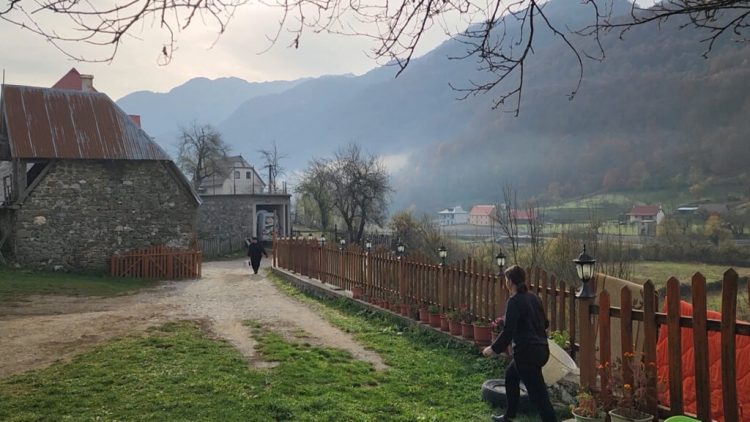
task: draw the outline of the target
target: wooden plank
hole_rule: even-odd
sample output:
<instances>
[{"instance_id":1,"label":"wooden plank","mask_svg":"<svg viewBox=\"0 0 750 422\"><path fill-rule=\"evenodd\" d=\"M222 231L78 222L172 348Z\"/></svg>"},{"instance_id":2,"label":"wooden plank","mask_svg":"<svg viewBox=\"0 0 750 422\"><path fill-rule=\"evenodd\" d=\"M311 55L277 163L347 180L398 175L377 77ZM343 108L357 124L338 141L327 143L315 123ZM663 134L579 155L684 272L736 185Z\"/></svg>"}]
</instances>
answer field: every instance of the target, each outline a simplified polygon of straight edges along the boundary
<instances>
[{"instance_id":1,"label":"wooden plank","mask_svg":"<svg viewBox=\"0 0 750 422\"><path fill-rule=\"evenodd\" d=\"M644 285L644 303L643 307L644 319L644 355L648 377L650 384L648 387L646 396L648 412L653 415L657 414L657 401L656 348L658 328L654 316L656 308L656 304L654 298L654 285L649 279Z\"/></svg>"},{"instance_id":2,"label":"wooden plank","mask_svg":"<svg viewBox=\"0 0 750 422\"><path fill-rule=\"evenodd\" d=\"M706 283L705 277L697 271L692 278L693 329L694 362L695 372L695 390L697 405L697 415L700 420L711 420L710 413L711 409L710 392L710 385L708 347L708 331L706 325L707 314L706 291L705 287Z\"/></svg>"},{"instance_id":3,"label":"wooden plank","mask_svg":"<svg viewBox=\"0 0 750 422\"><path fill-rule=\"evenodd\" d=\"M626 384L633 384L634 375L631 366L625 362L634 362L633 349L634 349L633 338L632 309L632 295L629 287L623 287L620 294L621 302L620 333L621 331L621 347L623 367L623 379Z\"/></svg>"},{"instance_id":4,"label":"wooden plank","mask_svg":"<svg viewBox=\"0 0 750 422\"><path fill-rule=\"evenodd\" d=\"M576 316L575 295L575 288L572 284L569 287L568 301L569 299L569 310L570 310L568 319L569 323L569 329L568 327L572 346L576 341L576 324L577 320ZM571 356L574 360L577 352L573 346L571 352Z\"/></svg>"},{"instance_id":5,"label":"wooden plank","mask_svg":"<svg viewBox=\"0 0 750 422\"><path fill-rule=\"evenodd\" d=\"M738 274L731 268L723 274L722 293L722 302L721 307L722 311L721 352L721 376L724 417L726 421L735 421L739 420L737 395L736 380L736 341L735 332L738 288L737 284Z\"/></svg>"},{"instance_id":6,"label":"wooden plank","mask_svg":"<svg viewBox=\"0 0 750 422\"><path fill-rule=\"evenodd\" d=\"M553 299L549 302L550 306L549 312L550 316L550 326L551 330L556 331L558 330L558 322L557 305L558 303L557 298L559 294L557 287L557 282L556 278L554 274L552 274L550 279L551 299Z\"/></svg>"},{"instance_id":7,"label":"wooden plank","mask_svg":"<svg viewBox=\"0 0 750 422\"><path fill-rule=\"evenodd\" d=\"M600 391L608 386L608 378L609 373L606 369L609 365L611 361L611 335L609 309L610 307L610 298L608 293L605 289L599 296L598 332L599 338L599 364L603 370L600 371L601 381Z\"/></svg>"},{"instance_id":8,"label":"wooden plank","mask_svg":"<svg viewBox=\"0 0 750 422\"><path fill-rule=\"evenodd\" d=\"M679 325L680 313L680 305L679 282L676 278L672 277L667 281L667 304L668 308L667 317L668 339L669 382L670 400L670 414L677 415L683 413L682 369L681 334L681 330Z\"/></svg>"}]
</instances>

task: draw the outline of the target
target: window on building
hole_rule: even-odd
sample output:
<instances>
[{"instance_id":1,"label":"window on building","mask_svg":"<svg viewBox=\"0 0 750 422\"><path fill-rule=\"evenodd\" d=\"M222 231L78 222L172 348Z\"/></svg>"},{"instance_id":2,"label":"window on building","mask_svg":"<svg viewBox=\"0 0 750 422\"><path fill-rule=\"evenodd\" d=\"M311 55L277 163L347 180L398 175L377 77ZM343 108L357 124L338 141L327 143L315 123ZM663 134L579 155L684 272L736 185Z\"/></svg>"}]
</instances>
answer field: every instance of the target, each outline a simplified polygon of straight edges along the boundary
<instances>
[{"instance_id":1,"label":"window on building","mask_svg":"<svg viewBox=\"0 0 750 422\"><path fill-rule=\"evenodd\" d=\"M252 179L252 173L253 172L250 171L246 172L246 179Z\"/></svg>"},{"instance_id":2,"label":"window on building","mask_svg":"<svg viewBox=\"0 0 750 422\"><path fill-rule=\"evenodd\" d=\"M236 179L240 179L240 173L239 171L235 171L234 174L234 178Z\"/></svg>"}]
</instances>

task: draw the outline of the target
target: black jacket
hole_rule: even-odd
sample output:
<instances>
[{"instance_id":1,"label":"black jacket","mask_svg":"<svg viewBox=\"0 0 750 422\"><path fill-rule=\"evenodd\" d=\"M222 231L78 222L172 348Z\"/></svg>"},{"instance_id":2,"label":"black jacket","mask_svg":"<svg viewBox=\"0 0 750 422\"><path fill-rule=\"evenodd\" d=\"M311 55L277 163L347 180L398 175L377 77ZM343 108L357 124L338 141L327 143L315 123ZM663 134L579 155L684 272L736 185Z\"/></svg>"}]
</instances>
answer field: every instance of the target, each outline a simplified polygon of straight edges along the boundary
<instances>
[{"instance_id":1,"label":"black jacket","mask_svg":"<svg viewBox=\"0 0 750 422\"><path fill-rule=\"evenodd\" d=\"M263 246L259 243L250 243L248 249L247 256L251 258L252 261L260 261L262 255L266 257L268 256Z\"/></svg>"},{"instance_id":2,"label":"black jacket","mask_svg":"<svg viewBox=\"0 0 750 422\"><path fill-rule=\"evenodd\" d=\"M515 351L517 347L534 344L547 345L546 329L548 328L549 324L543 309L541 301L534 293L528 292L519 292L507 301L505 317L503 330L491 346L492 350L496 353L504 352L512 341Z\"/></svg>"}]
</instances>

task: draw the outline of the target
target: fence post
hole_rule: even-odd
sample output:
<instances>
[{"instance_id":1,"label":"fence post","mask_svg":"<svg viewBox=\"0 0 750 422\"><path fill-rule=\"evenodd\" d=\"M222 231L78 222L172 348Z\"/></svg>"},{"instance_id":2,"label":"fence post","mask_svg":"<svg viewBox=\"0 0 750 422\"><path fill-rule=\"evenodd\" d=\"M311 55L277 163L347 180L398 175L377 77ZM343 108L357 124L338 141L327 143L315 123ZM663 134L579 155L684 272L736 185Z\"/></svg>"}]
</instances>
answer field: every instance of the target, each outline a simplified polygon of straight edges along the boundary
<instances>
[{"instance_id":1,"label":"fence post","mask_svg":"<svg viewBox=\"0 0 750 422\"><path fill-rule=\"evenodd\" d=\"M272 249L272 265L275 269L277 266L277 245L278 247L277 239L277 235L275 230L273 231L272 242L273 242Z\"/></svg>"},{"instance_id":2,"label":"fence post","mask_svg":"<svg viewBox=\"0 0 750 422\"><path fill-rule=\"evenodd\" d=\"M580 337L579 348L580 385L583 390L591 389L595 383L595 359L594 328L591 320L590 307L594 302L596 295L593 293L586 293L588 289L582 288L580 292L575 296L578 303L578 310Z\"/></svg>"}]
</instances>

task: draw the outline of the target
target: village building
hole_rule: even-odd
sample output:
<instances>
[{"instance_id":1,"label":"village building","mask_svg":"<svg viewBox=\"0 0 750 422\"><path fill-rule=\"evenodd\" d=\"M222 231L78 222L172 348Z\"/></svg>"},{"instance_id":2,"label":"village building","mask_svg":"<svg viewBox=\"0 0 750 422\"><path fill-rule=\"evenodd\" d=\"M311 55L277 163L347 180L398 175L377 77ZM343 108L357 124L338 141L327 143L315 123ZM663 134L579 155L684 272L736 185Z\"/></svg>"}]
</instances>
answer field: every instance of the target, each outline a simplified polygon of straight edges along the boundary
<instances>
[{"instance_id":1,"label":"village building","mask_svg":"<svg viewBox=\"0 0 750 422\"><path fill-rule=\"evenodd\" d=\"M493 224L493 218L496 217L496 209L495 205L475 205L469 213L469 224L473 225L484 226L489 226Z\"/></svg>"},{"instance_id":2,"label":"village building","mask_svg":"<svg viewBox=\"0 0 750 422\"><path fill-rule=\"evenodd\" d=\"M99 272L108 270L112 254L153 245L163 245L176 248L190 248L196 240L196 218L201 199L164 150L106 95L93 89L93 78L82 76L74 69L52 88L4 85L0 102L0 160L4 161L2 168L3 193L0 211L0 250L4 256L24 266L38 268L93 271Z\"/></svg>"},{"instance_id":3,"label":"village building","mask_svg":"<svg viewBox=\"0 0 750 422\"><path fill-rule=\"evenodd\" d=\"M263 193L266 187L266 183L261 178L254 168L241 155L225 157L219 165L219 169L211 176L203 180L197 191L202 195L227 195Z\"/></svg>"},{"instance_id":4,"label":"village building","mask_svg":"<svg viewBox=\"0 0 750 422\"><path fill-rule=\"evenodd\" d=\"M439 217L439 225L446 225L467 224L469 219L468 212L460 206L450 207L443 210L438 213Z\"/></svg>"}]
</instances>

